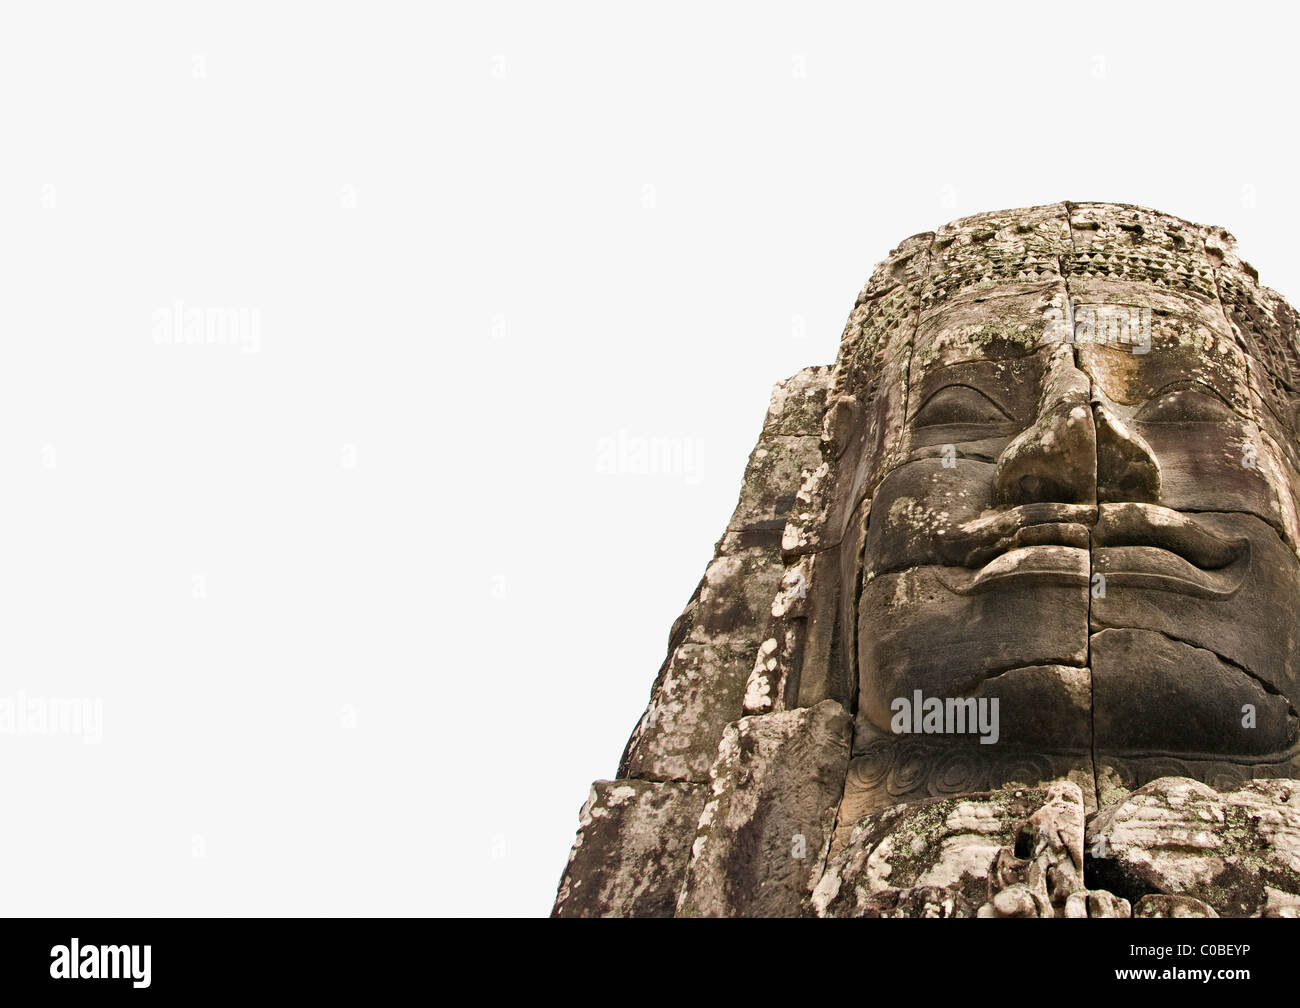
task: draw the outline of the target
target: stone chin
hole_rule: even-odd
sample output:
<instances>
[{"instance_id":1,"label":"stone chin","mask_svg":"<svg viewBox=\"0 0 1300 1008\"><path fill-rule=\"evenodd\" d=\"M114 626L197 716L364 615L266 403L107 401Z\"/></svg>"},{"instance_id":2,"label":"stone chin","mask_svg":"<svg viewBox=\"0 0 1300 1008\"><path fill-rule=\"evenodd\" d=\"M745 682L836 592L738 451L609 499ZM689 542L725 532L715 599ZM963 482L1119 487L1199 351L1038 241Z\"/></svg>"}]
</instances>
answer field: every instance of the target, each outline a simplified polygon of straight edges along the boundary
<instances>
[{"instance_id":1,"label":"stone chin","mask_svg":"<svg viewBox=\"0 0 1300 1008\"><path fill-rule=\"evenodd\" d=\"M1097 508L1058 510L1055 522L1041 508L1023 507L938 531L944 548L973 560L970 566L935 564L935 552L896 560L898 570L866 574L859 605L860 710L872 727L885 729L891 702L918 689L933 697L1000 696L1007 728L1002 744L1044 746L1082 753L1097 745L1119 754L1207 759L1285 758L1297 743L1297 720L1289 699L1297 657L1294 638L1274 631L1286 619L1285 600L1300 596L1294 557L1277 536L1251 515L1188 515L1150 504L1101 504ZM1079 704L1078 677L1085 676L1089 703ZM1054 667L1061 684L1048 689L1045 667ZM1098 518L1092 526L1075 520L1083 509Z\"/></svg>"}]
</instances>

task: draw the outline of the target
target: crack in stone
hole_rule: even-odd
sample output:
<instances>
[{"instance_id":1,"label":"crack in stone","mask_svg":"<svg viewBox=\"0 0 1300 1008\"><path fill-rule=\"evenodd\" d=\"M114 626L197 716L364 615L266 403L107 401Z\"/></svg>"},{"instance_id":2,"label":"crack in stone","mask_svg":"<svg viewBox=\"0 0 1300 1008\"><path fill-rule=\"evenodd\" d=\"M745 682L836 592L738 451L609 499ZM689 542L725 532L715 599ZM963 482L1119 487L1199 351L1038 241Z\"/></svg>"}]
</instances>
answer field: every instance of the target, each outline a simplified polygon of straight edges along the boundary
<instances>
[{"instance_id":1,"label":"crack in stone","mask_svg":"<svg viewBox=\"0 0 1300 1008\"><path fill-rule=\"evenodd\" d=\"M1095 526L1100 517L1100 509L1098 505L1097 517L1092 525L1088 525L1088 559L1087 606L1085 629L1086 640L1085 665L1088 669L1090 759L1094 792L1094 803L1099 809L1101 805L1101 791L1098 773L1096 742L1095 686L1091 665L1091 643L1092 580L1095 570ZM1063 205L1066 230L1072 257L1078 257L1073 236L1072 203L1065 201ZM1058 260L1062 285L1068 302L1072 298L1065 264ZM1096 498L1097 468L1100 464L1098 444L1094 435L1094 504ZM1076 370L1080 370L1079 348L1077 344L1072 347ZM1093 417L1094 427L1096 422L1094 413Z\"/></svg>"},{"instance_id":2,"label":"crack in stone","mask_svg":"<svg viewBox=\"0 0 1300 1008\"><path fill-rule=\"evenodd\" d=\"M1213 649L1159 629L1140 627L1107 626L1095 631L1090 631L1089 639L1109 630L1121 631L1127 630L1157 634L1173 642L1205 652L1254 681L1269 695L1278 696L1287 703L1289 716L1300 718L1295 706L1290 699L1275 686L1244 666Z\"/></svg>"}]
</instances>

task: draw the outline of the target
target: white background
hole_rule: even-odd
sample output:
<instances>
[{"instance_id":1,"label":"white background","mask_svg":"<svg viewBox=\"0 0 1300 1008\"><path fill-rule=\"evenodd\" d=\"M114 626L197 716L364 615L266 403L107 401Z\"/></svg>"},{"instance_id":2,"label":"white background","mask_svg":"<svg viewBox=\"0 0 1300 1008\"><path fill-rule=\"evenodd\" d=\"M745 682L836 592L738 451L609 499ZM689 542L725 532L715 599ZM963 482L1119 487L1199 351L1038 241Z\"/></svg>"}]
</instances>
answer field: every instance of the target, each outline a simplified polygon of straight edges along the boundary
<instances>
[{"instance_id":1,"label":"white background","mask_svg":"<svg viewBox=\"0 0 1300 1008\"><path fill-rule=\"evenodd\" d=\"M774 382L806 365L832 362L847 312L873 265L904 237L968 213L1071 199L1133 202L1231 230L1268 285L1299 297L1295 27L1276 4L921 5L224 3L6 4L0 19L0 701L1 914L546 914L591 780L611 777L664 654L667 636L727 521ZM99 731L45 730L24 714L63 699L103 713ZM247 323L221 339L170 322L180 310L242 309ZM642 471L607 446L651 442L678 448L677 461Z\"/></svg>"}]
</instances>

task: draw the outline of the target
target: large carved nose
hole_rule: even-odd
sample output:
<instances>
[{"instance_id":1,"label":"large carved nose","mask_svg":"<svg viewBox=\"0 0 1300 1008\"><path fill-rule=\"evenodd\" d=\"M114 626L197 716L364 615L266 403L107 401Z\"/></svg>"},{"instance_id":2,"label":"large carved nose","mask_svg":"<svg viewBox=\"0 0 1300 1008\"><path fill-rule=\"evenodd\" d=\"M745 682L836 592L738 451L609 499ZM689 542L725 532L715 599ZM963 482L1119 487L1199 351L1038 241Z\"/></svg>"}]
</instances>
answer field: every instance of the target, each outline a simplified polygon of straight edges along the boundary
<instances>
[{"instance_id":1,"label":"large carved nose","mask_svg":"<svg viewBox=\"0 0 1300 1008\"><path fill-rule=\"evenodd\" d=\"M1090 401L1090 380L1075 366L1072 348L1062 345L1048 364L1036 422L1012 441L999 457L995 481L995 502L1004 506L1038 502L1089 504L1096 502L1097 472L1097 433Z\"/></svg>"}]
</instances>

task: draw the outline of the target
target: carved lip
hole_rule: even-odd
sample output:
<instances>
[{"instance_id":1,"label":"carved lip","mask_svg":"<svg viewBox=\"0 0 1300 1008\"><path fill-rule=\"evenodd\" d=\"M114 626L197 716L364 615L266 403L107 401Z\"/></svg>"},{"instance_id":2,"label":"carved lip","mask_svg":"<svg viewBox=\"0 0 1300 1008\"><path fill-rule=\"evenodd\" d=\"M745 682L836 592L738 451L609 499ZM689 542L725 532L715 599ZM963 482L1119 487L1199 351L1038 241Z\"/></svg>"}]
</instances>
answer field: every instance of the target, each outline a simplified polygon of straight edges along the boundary
<instances>
[{"instance_id":1,"label":"carved lip","mask_svg":"<svg viewBox=\"0 0 1300 1008\"><path fill-rule=\"evenodd\" d=\"M1090 528L1097 520L1096 505L1075 505L1059 503L1033 503L1015 507L978 518L961 526L950 545L953 563L972 569L982 568L1003 555L1021 548L1039 546L1061 546L1087 549L1090 544Z\"/></svg>"},{"instance_id":2,"label":"carved lip","mask_svg":"<svg viewBox=\"0 0 1300 1008\"><path fill-rule=\"evenodd\" d=\"M1046 502L1033 502L986 515L963 525L954 545L960 553L961 568L946 568L938 577L948 589L958 595L978 594L996 585L1001 588L1014 587L1014 582L1024 581L1036 586L1049 585L1085 586L1090 578L1090 528L1097 518L1097 506Z\"/></svg>"},{"instance_id":3,"label":"carved lip","mask_svg":"<svg viewBox=\"0 0 1300 1008\"><path fill-rule=\"evenodd\" d=\"M1093 567L1104 575L1108 584L1183 594L1204 598L1224 598L1232 595L1241 587L1250 567L1250 542L1244 537L1225 538L1212 532L1194 517L1151 504L1102 504L1094 534Z\"/></svg>"},{"instance_id":4,"label":"carved lip","mask_svg":"<svg viewBox=\"0 0 1300 1008\"><path fill-rule=\"evenodd\" d=\"M1011 587L1006 582L1022 580L1031 581L1034 586L1053 585L1087 586L1091 577L1089 549L1076 546L1046 544L1020 547L1001 553L977 571L967 573L946 569L938 576L948 589L958 595L978 594L996 585L1000 588Z\"/></svg>"},{"instance_id":5,"label":"carved lip","mask_svg":"<svg viewBox=\"0 0 1300 1008\"><path fill-rule=\"evenodd\" d=\"M1215 533L1195 517L1143 502L1094 506L1068 505L1025 505L965 525L965 570L949 568L939 577L949 590L961 595L975 594L1009 581L1027 579L1041 585L1088 585L1094 573L1102 573L1110 585L1165 591L1205 598L1223 598L1233 595L1242 585L1250 567L1250 543L1245 537L1225 537Z\"/></svg>"}]
</instances>

